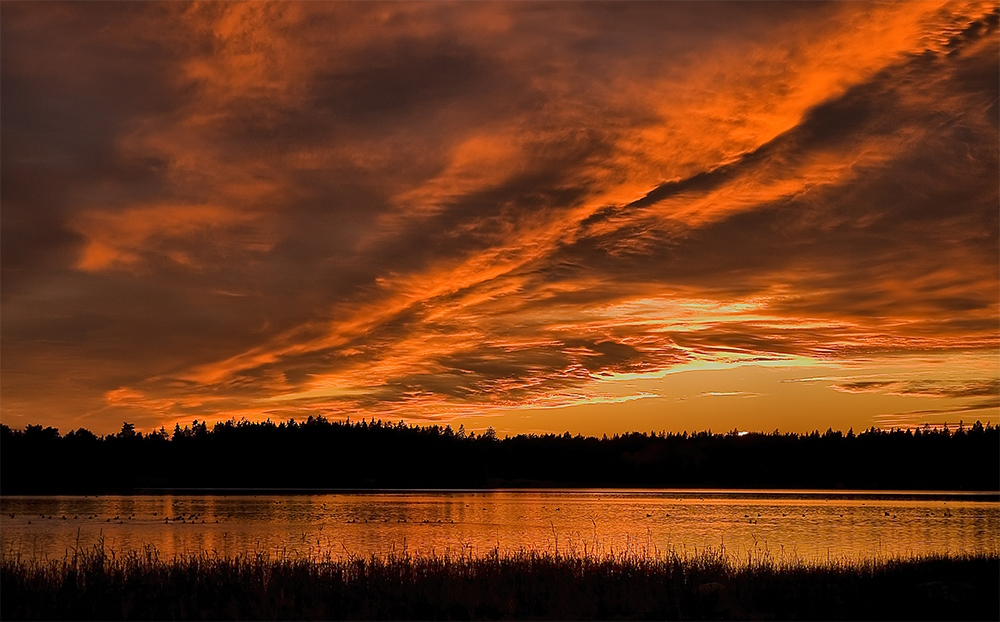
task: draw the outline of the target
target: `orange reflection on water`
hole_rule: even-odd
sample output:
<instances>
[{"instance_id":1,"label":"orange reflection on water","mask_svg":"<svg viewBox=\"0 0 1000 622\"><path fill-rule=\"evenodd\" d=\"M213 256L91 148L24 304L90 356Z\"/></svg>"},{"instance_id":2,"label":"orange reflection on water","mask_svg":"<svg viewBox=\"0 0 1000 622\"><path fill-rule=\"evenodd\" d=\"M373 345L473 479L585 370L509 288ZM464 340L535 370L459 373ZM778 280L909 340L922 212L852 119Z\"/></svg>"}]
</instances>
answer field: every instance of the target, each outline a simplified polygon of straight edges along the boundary
<instances>
[{"instance_id":1,"label":"orange reflection on water","mask_svg":"<svg viewBox=\"0 0 1000 622\"><path fill-rule=\"evenodd\" d=\"M995 493L889 493L801 491L553 491L444 491L274 495L105 496L97 497L2 497L3 552L58 559L79 546L89 548L103 541L105 548L123 552L153 545L162 559L204 553L228 556L259 553L316 559L406 553L421 555L481 555L492 550L603 556L616 553L694 555L708 548L722 549L737 559L766 554L775 560L817 561L968 552L996 552L1000 546L1000 501Z\"/></svg>"}]
</instances>

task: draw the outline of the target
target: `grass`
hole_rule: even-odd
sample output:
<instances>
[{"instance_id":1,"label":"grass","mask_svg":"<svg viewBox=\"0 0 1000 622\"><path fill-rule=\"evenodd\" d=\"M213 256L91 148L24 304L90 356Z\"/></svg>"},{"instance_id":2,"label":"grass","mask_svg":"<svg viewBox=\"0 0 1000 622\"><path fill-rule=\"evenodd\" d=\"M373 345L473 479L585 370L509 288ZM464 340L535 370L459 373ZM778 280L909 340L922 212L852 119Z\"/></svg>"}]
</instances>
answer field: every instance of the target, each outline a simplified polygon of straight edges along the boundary
<instances>
[{"instance_id":1,"label":"grass","mask_svg":"<svg viewBox=\"0 0 1000 622\"><path fill-rule=\"evenodd\" d=\"M58 560L24 559L8 552L0 562L0 617L5 619L659 619L1000 619L1000 558L996 553L815 563L775 560L766 552L735 560L722 548L690 556L643 551L569 556L529 551L493 552L483 556L414 557L404 553L380 557L314 560L271 557L263 553L232 557L206 554L161 560L153 547L120 555L99 545Z\"/></svg>"}]
</instances>

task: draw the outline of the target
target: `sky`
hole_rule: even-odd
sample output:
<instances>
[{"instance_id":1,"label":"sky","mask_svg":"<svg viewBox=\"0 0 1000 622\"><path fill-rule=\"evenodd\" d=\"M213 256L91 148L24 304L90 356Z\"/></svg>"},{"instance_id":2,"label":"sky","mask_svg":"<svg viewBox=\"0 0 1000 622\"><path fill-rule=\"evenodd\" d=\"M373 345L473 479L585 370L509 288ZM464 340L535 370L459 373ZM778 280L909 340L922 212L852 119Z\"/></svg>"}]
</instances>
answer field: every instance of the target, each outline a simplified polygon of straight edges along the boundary
<instances>
[{"instance_id":1,"label":"sky","mask_svg":"<svg viewBox=\"0 0 1000 622\"><path fill-rule=\"evenodd\" d=\"M0 421L12 427L36 424L113 433L127 420L142 431L196 420L378 419L522 433L610 434L624 431L865 429L997 421L1000 414L1000 9L996 3L746 2L294 3L4 2L0 10Z\"/></svg>"}]
</instances>

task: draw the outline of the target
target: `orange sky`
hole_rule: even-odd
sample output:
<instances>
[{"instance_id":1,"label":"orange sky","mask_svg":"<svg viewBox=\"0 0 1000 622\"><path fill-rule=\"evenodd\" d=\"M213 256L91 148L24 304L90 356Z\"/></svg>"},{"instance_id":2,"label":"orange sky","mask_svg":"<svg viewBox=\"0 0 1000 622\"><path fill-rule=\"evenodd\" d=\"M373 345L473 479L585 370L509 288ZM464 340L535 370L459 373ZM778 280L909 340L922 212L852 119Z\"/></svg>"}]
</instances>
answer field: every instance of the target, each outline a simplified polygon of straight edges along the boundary
<instances>
[{"instance_id":1,"label":"orange sky","mask_svg":"<svg viewBox=\"0 0 1000 622\"><path fill-rule=\"evenodd\" d=\"M30 423L110 433L129 420L142 430L198 420L371 417L521 432L733 429L805 431L999 420L1000 410L1000 171L998 8L996 3L276 3L3 3L0 24L0 220L0 421L17 428Z\"/></svg>"}]
</instances>

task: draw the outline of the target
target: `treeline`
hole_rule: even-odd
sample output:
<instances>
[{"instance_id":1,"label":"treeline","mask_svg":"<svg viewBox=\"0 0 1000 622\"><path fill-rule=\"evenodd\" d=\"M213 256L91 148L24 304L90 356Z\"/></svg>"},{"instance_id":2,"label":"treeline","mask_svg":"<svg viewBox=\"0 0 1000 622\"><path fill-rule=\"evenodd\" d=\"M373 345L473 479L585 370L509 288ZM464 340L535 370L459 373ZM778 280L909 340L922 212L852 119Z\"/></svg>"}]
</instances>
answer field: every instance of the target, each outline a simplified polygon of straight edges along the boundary
<instances>
[{"instance_id":1,"label":"treeline","mask_svg":"<svg viewBox=\"0 0 1000 622\"><path fill-rule=\"evenodd\" d=\"M886 431L873 428L859 434L828 430L824 434L764 433L632 433L601 438L565 435L521 435L500 439L491 429L479 436L438 426L421 427L375 421L337 422L311 417L304 422L224 422L210 427L204 422L143 435L127 422L119 433L100 437L83 428L61 435L55 427L29 426L20 431L0 424L0 490L3 494L119 492L158 489L478 488L483 487L579 487L780 488L952 490L1000 490L1000 428L978 422L969 427Z\"/></svg>"}]
</instances>

